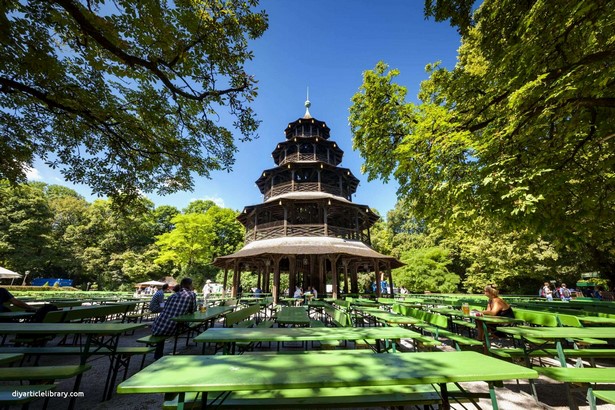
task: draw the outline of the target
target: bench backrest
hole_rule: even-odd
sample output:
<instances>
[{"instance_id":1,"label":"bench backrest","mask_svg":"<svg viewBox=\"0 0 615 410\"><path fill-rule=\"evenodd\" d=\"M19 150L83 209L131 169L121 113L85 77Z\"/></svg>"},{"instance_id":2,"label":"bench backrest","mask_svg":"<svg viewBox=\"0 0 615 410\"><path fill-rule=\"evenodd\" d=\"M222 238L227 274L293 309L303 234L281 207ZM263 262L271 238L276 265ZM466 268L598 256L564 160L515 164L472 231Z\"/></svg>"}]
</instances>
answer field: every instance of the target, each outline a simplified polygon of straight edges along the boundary
<instances>
[{"instance_id":1,"label":"bench backrest","mask_svg":"<svg viewBox=\"0 0 615 410\"><path fill-rule=\"evenodd\" d=\"M520 319L527 323L532 325L552 327L556 327L559 325L557 315L551 313L534 311L518 309L514 309L514 315L516 319Z\"/></svg>"},{"instance_id":2,"label":"bench backrest","mask_svg":"<svg viewBox=\"0 0 615 410\"><path fill-rule=\"evenodd\" d=\"M335 308L332 306L325 306L324 310L334 324L339 327L345 327L353 325L347 313Z\"/></svg>"},{"instance_id":3,"label":"bench backrest","mask_svg":"<svg viewBox=\"0 0 615 410\"><path fill-rule=\"evenodd\" d=\"M231 327L236 324L250 318L251 317L256 314L260 311L260 306L257 304L251 306L232 312L225 314L225 327Z\"/></svg>"},{"instance_id":4,"label":"bench backrest","mask_svg":"<svg viewBox=\"0 0 615 410\"><path fill-rule=\"evenodd\" d=\"M236 306L237 304L237 299L233 298L232 298L224 301L222 305L225 306Z\"/></svg>"},{"instance_id":5,"label":"bench backrest","mask_svg":"<svg viewBox=\"0 0 615 410\"><path fill-rule=\"evenodd\" d=\"M448 328L448 317L435 313L428 312L420 309L412 308L399 304L393 305L393 311L400 314L418 319L437 327L445 329Z\"/></svg>"},{"instance_id":6,"label":"bench backrest","mask_svg":"<svg viewBox=\"0 0 615 410\"><path fill-rule=\"evenodd\" d=\"M131 306L126 304L106 304L104 305L100 305L68 310L63 318L64 322L91 320L98 321L104 321L109 317L120 315L124 315Z\"/></svg>"},{"instance_id":7,"label":"bench backrest","mask_svg":"<svg viewBox=\"0 0 615 410\"><path fill-rule=\"evenodd\" d=\"M573 315L563 314L557 314L558 326L580 327L584 327L583 326L580 321L579 318Z\"/></svg>"},{"instance_id":8,"label":"bench backrest","mask_svg":"<svg viewBox=\"0 0 615 410\"><path fill-rule=\"evenodd\" d=\"M336 305L348 310L350 308L351 302L354 299L350 298L346 298L346 300L338 299L337 299L332 302Z\"/></svg>"}]
</instances>

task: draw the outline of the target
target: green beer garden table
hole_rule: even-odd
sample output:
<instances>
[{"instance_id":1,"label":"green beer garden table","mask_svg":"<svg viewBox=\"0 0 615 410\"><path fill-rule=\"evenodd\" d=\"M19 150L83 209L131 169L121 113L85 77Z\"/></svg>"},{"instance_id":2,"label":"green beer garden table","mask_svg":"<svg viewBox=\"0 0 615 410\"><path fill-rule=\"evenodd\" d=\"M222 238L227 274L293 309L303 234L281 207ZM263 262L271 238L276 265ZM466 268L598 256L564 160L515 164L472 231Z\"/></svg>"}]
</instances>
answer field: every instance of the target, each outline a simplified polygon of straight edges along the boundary
<instances>
[{"instance_id":1,"label":"green beer garden table","mask_svg":"<svg viewBox=\"0 0 615 410\"><path fill-rule=\"evenodd\" d=\"M228 351L234 351L230 345L240 342L293 342L322 341L335 341L342 340L353 341L371 339L392 341L395 350L395 339L401 339L424 338L421 334L402 327L326 327L308 328L299 328L210 328L193 339L201 343L226 343Z\"/></svg>"},{"instance_id":2,"label":"green beer garden table","mask_svg":"<svg viewBox=\"0 0 615 410\"><path fill-rule=\"evenodd\" d=\"M280 325L309 326L310 324L310 318L305 308L303 307L283 307L276 315L276 322Z\"/></svg>"},{"instance_id":3,"label":"green beer garden table","mask_svg":"<svg viewBox=\"0 0 615 410\"><path fill-rule=\"evenodd\" d=\"M412 317L389 312L376 308L370 307L366 308L365 307L361 308L357 308L356 311L363 314L370 316L376 319L389 325L411 325L416 324L422 322L419 319Z\"/></svg>"},{"instance_id":4,"label":"green beer garden table","mask_svg":"<svg viewBox=\"0 0 615 410\"><path fill-rule=\"evenodd\" d=\"M185 355L163 357L120 384L117 389L118 393L179 393L178 410L182 410L185 392L202 392L206 401L207 393L249 390L272 390L335 387L440 384L444 409L449 408L446 382L488 382L493 408L498 409L493 383L505 380L538 378L536 371L475 352L433 352L382 354L357 354L341 351L336 351L325 354L317 353L296 354L220 355L193 356Z\"/></svg>"}]
</instances>

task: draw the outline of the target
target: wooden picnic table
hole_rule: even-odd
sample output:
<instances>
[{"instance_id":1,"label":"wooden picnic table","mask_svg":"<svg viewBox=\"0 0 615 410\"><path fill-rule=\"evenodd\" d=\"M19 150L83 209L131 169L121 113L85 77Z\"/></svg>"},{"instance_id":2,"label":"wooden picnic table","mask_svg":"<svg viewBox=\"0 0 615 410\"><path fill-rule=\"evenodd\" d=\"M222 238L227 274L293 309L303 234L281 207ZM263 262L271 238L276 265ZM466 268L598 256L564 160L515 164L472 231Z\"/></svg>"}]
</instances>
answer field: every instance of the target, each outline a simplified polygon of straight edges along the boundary
<instances>
[{"instance_id":1,"label":"wooden picnic table","mask_svg":"<svg viewBox=\"0 0 615 410\"><path fill-rule=\"evenodd\" d=\"M204 313L199 311L192 313L182 315L172 318L172 320L181 323L204 323L218 318L226 313L234 310L234 306L211 306L206 309Z\"/></svg>"},{"instance_id":2,"label":"wooden picnic table","mask_svg":"<svg viewBox=\"0 0 615 410\"><path fill-rule=\"evenodd\" d=\"M569 383L589 383L587 397L590 401L590 409L596 406L591 406L593 398L592 394L593 384L607 383L612 384L615 380L615 369L611 367L600 368L590 367L580 367L580 358L605 357L613 357L615 353L614 349L564 349L563 341L573 339L595 338L600 339L615 339L615 327L587 327L583 328L563 327L530 327L520 326L515 328L503 327L498 327L497 330L510 335L519 336L524 340L523 347L523 355L527 366L531 367L530 356L535 352L540 353L542 346L548 341L555 342L555 354L559 360L561 367L537 367L539 373L545 375L550 378L567 384L568 405L572 410L579 409L570 391ZM578 357L578 366L568 368L566 352L572 357ZM536 391L533 386L533 391L536 399Z\"/></svg>"},{"instance_id":3,"label":"wooden picnic table","mask_svg":"<svg viewBox=\"0 0 615 410\"><path fill-rule=\"evenodd\" d=\"M580 315L575 315L584 326L599 326L604 325L615 326L615 318L607 317L596 316Z\"/></svg>"},{"instance_id":4,"label":"wooden picnic table","mask_svg":"<svg viewBox=\"0 0 615 410\"><path fill-rule=\"evenodd\" d=\"M232 345L241 342L280 342L300 342L317 341L322 342L343 340L348 341L371 340L381 340L390 341L395 351L395 340L404 339L424 338L420 333L401 327L320 327L314 328L299 327L295 328L211 328L195 337L195 342L202 343L222 343L226 345L225 352L233 352Z\"/></svg>"},{"instance_id":5,"label":"wooden picnic table","mask_svg":"<svg viewBox=\"0 0 615 410\"><path fill-rule=\"evenodd\" d=\"M370 316L387 325L411 325L416 324L421 322L421 320L410 316L402 315L381 310L377 308L369 307L361 307L356 309L357 312L366 315Z\"/></svg>"},{"instance_id":6,"label":"wooden picnic table","mask_svg":"<svg viewBox=\"0 0 615 410\"><path fill-rule=\"evenodd\" d=\"M538 378L537 371L474 352L432 352L358 355L342 351L335 351L324 356L313 352L298 355L280 354L244 355L240 356L224 355L191 356L185 355L164 357L121 383L117 389L118 393L179 393L178 410L182 409L186 392L202 392L206 402L208 392L228 392L246 390L273 390L336 387L439 384L443 400L443 408L450 408L446 383L456 382L488 382L493 409L497 409L497 401L493 384L504 380Z\"/></svg>"},{"instance_id":7,"label":"wooden picnic table","mask_svg":"<svg viewBox=\"0 0 615 410\"><path fill-rule=\"evenodd\" d=\"M284 306L276 315L276 322L280 325L306 326L310 326L310 318L305 308L301 306L297 307L292 307Z\"/></svg>"},{"instance_id":8,"label":"wooden picnic table","mask_svg":"<svg viewBox=\"0 0 615 410\"><path fill-rule=\"evenodd\" d=\"M34 313L32 312L20 311L12 311L8 312L0 312L0 321L17 321L30 318L30 317L34 315Z\"/></svg>"},{"instance_id":9,"label":"wooden picnic table","mask_svg":"<svg viewBox=\"0 0 615 410\"><path fill-rule=\"evenodd\" d=\"M555 341L558 358L562 367L566 367L566 357L562 345L562 341L568 339L582 339L586 338L601 339L615 339L615 327L587 327L583 328L561 327L534 327L519 326L515 327L498 327L497 330L503 333L514 336L519 336L525 340L529 339L546 340ZM526 362L529 363L528 355L532 349L525 346L526 354Z\"/></svg>"}]
</instances>

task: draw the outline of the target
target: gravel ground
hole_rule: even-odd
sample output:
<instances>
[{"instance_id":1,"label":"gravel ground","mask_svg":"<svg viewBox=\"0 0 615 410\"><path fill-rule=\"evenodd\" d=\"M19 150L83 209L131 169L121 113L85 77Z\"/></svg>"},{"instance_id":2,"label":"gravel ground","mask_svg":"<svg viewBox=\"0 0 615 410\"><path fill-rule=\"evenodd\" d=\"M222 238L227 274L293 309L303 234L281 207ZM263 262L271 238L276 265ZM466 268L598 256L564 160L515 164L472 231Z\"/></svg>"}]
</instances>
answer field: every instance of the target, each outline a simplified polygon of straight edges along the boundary
<instances>
[{"instance_id":1,"label":"gravel ground","mask_svg":"<svg viewBox=\"0 0 615 410\"><path fill-rule=\"evenodd\" d=\"M108 358L102 357L89 362L93 368L84 374L80 389L85 395L76 401L76 408L96 410L109 409L127 409L136 410L161 408L162 402L162 395L140 395L136 394L122 395L115 393L110 400L102 402L102 393L109 365ZM536 402L531 395L528 381L513 381L505 383L503 387L496 390L500 409L507 410L551 409L558 410L568 409L567 401L564 386L542 376L536 383L540 403ZM138 330L133 336L122 336L121 345L138 345L134 341L139 337L149 334L149 328ZM193 345L186 347L184 341L180 341L178 354L201 354L201 347ZM73 364L77 362L76 358L63 359L57 357L42 359L40 364ZM68 405L68 399L54 398L49 401L49 409L65 409ZM61 382L56 391L61 392L69 392L73 390L73 379ZM134 357L131 363L128 374L133 374L138 371L141 361L141 357ZM472 391L488 391L485 383L472 383ZM479 403L481 409L492 409L489 399L481 399ZM43 405L43 400L37 400L30 405L30 409L41 409ZM578 403L585 403L583 389L575 394ZM474 408L470 403L451 405L455 409ZM603 404L598 406L599 410L615 410L615 406ZM166 343L166 354L172 353L172 343ZM153 361L153 356L149 355L146 360L146 366ZM589 409L589 405L580 405L578 409L585 410ZM615 363L602 363L611 366Z\"/></svg>"}]
</instances>

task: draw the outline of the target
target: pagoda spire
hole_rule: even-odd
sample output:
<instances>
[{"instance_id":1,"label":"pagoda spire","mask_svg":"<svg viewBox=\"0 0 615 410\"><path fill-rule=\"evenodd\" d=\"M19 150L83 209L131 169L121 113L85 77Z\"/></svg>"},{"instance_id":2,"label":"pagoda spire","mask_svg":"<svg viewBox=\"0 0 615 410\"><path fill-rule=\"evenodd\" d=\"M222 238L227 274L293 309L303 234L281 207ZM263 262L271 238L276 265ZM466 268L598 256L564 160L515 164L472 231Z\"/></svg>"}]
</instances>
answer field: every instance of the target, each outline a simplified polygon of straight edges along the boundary
<instances>
[{"instance_id":1,"label":"pagoda spire","mask_svg":"<svg viewBox=\"0 0 615 410\"><path fill-rule=\"evenodd\" d=\"M310 115L309 109L311 105L311 103L309 99L309 86L307 89L307 95L306 100L304 104L306 108L306 110L305 114L303 118L308 119L312 118L311 113Z\"/></svg>"}]
</instances>

